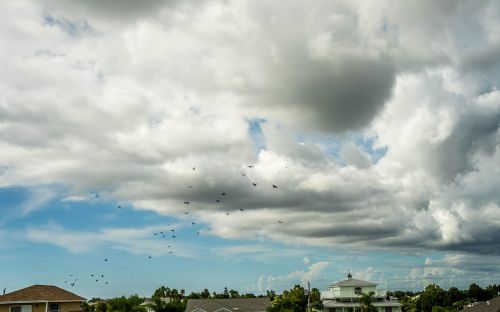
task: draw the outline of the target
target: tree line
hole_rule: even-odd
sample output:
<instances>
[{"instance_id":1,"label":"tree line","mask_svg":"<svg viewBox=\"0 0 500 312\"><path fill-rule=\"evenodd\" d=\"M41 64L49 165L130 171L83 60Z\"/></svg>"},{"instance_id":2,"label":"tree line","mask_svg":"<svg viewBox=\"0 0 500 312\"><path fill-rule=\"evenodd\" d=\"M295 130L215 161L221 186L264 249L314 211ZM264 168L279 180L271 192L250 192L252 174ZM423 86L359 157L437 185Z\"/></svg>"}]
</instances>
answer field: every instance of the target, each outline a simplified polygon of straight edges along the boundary
<instances>
[{"instance_id":1,"label":"tree line","mask_svg":"<svg viewBox=\"0 0 500 312\"><path fill-rule=\"evenodd\" d=\"M184 289L178 289L162 286L155 290L150 300L144 306L145 298L140 298L137 294L127 297L123 296L105 300L98 298L94 298L83 304L82 308L83 312L146 312L147 307L156 312L184 312L188 299L224 299L269 297L272 303L269 312L302 312L307 311L308 299L308 290L299 285L295 285L294 287L279 294L271 290L261 295L255 295L251 293L240 293L235 290L225 288L221 293L211 292L207 289L199 292L191 292L187 294ZM488 300L498 295L500 291L500 284L492 284L483 289L473 282L468 289L463 290L453 287L446 290L435 284L428 285L424 290L419 292L407 291L398 291L387 292L387 298L395 296L402 305L403 312L451 312L460 310L472 302ZM316 288L311 288L310 301L312 310L317 311L324 310L320 295L320 291ZM376 312L371 302L374 293L361 295L361 312Z\"/></svg>"},{"instance_id":2,"label":"tree line","mask_svg":"<svg viewBox=\"0 0 500 312\"><path fill-rule=\"evenodd\" d=\"M422 292L402 291L398 291L388 292L388 296L393 296L397 298L399 302L403 304L403 312L448 312L457 311L474 302L489 300L499 295L500 289L500 284L492 284L483 289L475 283L471 283L468 289L461 290L453 286L446 291L436 284L429 284Z\"/></svg>"}]
</instances>

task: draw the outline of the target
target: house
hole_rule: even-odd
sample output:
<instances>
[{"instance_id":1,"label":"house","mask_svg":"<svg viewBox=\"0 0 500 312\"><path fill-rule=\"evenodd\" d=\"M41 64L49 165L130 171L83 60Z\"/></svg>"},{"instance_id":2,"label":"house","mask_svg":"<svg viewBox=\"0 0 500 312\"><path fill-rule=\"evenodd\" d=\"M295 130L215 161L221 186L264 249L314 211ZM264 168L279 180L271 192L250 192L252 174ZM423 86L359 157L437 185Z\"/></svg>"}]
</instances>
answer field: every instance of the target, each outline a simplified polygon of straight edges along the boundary
<instances>
[{"instance_id":1,"label":"house","mask_svg":"<svg viewBox=\"0 0 500 312\"><path fill-rule=\"evenodd\" d=\"M476 303L470 306L466 307L462 310L459 311L462 312L500 312L500 296L496 297L486 301Z\"/></svg>"},{"instance_id":2,"label":"house","mask_svg":"<svg viewBox=\"0 0 500 312\"><path fill-rule=\"evenodd\" d=\"M264 312L271 306L271 302L269 298L265 297L266 298L249 298L227 299L188 299L186 308L185 312Z\"/></svg>"},{"instance_id":3,"label":"house","mask_svg":"<svg viewBox=\"0 0 500 312\"><path fill-rule=\"evenodd\" d=\"M81 311L81 304L87 300L80 296L55 286L47 285L35 285L25 288L9 293L0 296L0 312L72 312Z\"/></svg>"},{"instance_id":4,"label":"house","mask_svg":"<svg viewBox=\"0 0 500 312\"><path fill-rule=\"evenodd\" d=\"M355 279L353 279L351 274L349 273L346 280L341 281L328 286L327 290L321 292L321 297L325 312L359 312L361 307L360 300L363 293L368 294L371 292L375 293L371 301L373 306L377 308L378 312L401 312L402 305L392 298L388 299L387 300L385 291L379 291L376 289L377 285L376 283Z\"/></svg>"}]
</instances>

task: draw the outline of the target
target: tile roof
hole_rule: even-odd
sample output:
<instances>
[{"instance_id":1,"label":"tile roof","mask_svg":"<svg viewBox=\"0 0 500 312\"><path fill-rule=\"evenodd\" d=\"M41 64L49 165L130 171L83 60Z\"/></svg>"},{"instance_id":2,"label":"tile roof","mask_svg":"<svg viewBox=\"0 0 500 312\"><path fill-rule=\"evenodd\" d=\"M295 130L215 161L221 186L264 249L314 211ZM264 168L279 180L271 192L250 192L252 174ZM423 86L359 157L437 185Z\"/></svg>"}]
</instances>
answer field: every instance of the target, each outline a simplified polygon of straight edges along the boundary
<instances>
[{"instance_id":1,"label":"tile roof","mask_svg":"<svg viewBox=\"0 0 500 312\"><path fill-rule=\"evenodd\" d=\"M86 299L82 297L70 292L55 286L49 285L34 285L29 287L18 290L4 295L0 295L0 305L2 302L21 301L85 301Z\"/></svg>"},{"instance_id":2,"label":"tile roof","mask_svg":"<svg viewBox=\"0 0 500 312\"><path fill-rule=\"evenodd\" d=\"M359 287L376 286L377 284L370 282L356 279L350 278L349 279L338 282L331 285L329 287L349 286Z\"/></svg>"},{"instance_id":3,"label":"tile roof","mask_svg":"<svg viewBox=\"0 0 500 312\"><path fill-rule=\"evenodd\" d=\"M500 312L500 296L491 299L487 301L480 302L475 304L471 307L467 307L459 312L465 311L463 312Z\"/></svg>"},{"instance_id":4,"label":"tile roof","mask_svg":"<svg viewBox=\"0 0 500 312\"><path fill-rule=\"evenodd\" d=\"M245 312L266 311L271 305L270 299L266 297L267 298L250 298L228 299L188 299L186 308L185 312L190 312L194 311L198 309L208 312L214 312L218 310L223 309L233 312Z\"/></svg>"}]
</instances>

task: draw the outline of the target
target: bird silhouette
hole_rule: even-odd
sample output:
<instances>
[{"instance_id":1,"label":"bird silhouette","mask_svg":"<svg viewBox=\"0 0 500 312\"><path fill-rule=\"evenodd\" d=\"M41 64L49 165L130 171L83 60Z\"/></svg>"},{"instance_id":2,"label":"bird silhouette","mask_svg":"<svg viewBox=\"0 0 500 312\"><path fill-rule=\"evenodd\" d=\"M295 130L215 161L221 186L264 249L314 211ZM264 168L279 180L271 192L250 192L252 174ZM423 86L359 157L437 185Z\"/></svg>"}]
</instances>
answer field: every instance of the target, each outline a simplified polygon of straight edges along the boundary
<instances>
[{"instance_id":1,"label":"bird silhouette","mask_svg":"<svg viewBox=\"0 0 500 312\"><path fill-rule=\"evenodd\" d=\"M194 171L196 169L194 165L192 169Z\"/></svg>"},{"instance_id":2,"label":"bird silhouette","mask_svg":"<svg viewBox=\"0 0 500 312\"><path fill-rule=\"evenodd\" d=\"M273 184L272 187L276 189L278 188L278 186Z\"/></svg>"},{"instance_id":3,"label":"bird silhouette","mask_svg":"<svg viewBox=\"0 0 500 312\"><path fill-rule=\"evenodd\" d=\"M176 236L174 235L170 236L173 238L176 238Z\"/></svg>"},{"instance_id":4,"label":"bird silhouette","mask_svg":"<svg viewBox=\"0 0 500 312\"><path fill-rule=\"evenodd\" d=\"M197 223L193 222L190 222L193 224L191 225L195 225Z\"/></svg>"},{"instance_id":5,"label":"bird silhouette","mask_svg":"<svg viewBox=\"0 0 500 312\"><path fill-rule=\"evenodd\" d=\"M245 210L241 208L239 210L243 212Z\"/></svg>"},{"instance_id":6,"label":"bird silhouette","mask_svg":"<svg viewBox=\"0 0 500 312\"><path fill-rule=\"evenodd\" d=\"M257 183L252 183L253 186L257 186Z\"/></svg>"},{"instance_id":7,"label":"bird silhouette","mask_svg":"<svg viewBox=\"0 0 500 312\"><path fill-rule=\"evenodd\" d=\"M121 209L123 207L120 205L118 205L117 208Z\"/></svg>"},{"instance_id":8,"label":"bird silhouette","mask_svg":"<svg viewBox=\"0 0 500 312\"><path fill-rule=\"evenodd\" d=\"M185 215L188 215L190 213L188 212L184 212Z\"/></svg>"},{"instance_id":9,"label":"bird silhouette","mask_svg":"<svg viewBox=\"0 0 500 312\"><path fill-rule=\"evenodd\" d=\"M248 168L253 168L255 166L253 165L247 165Z\"/></svg>"},{"instance_id":10,"label":"bird silhouette","mask_svg":"<svg viewBox=\"0 0 500 312\"><path fill-rule=\"evenodd\" d=\"M197 231L196 234L199 235L200 235L200 231Z\"/></svg>"},{"instance_id":11,"label":"bird silhouette","mask_svg":"<svg viewBox=\"0 0 500 312\"><path fill-rule=\"evenodd\" d=\"M184 204L189 204L189 201L184 201Z\"/></svg>"},{"instance_id":12,"label":"bird silhouette","mask_svg":"<svg viewBox=\"0 0 500 312\"><path fill-rule=\"evenodd\" d=\"M150 256L147 258L151 259L153 257Z\"/></svg>"},{"instance_id":13,"label":"bird silhouette","mask_svg":"<svg viewBox=\"0 0 500 312\"><path fill-rule=\"evenodd\" d=\"M69 284L73 287L75 284L76 283L73 283Z\"/></svg>"},{"instance_id":14,"label":"bird silhouette","mask_svg":"<svg viewBox=\"0 0 500 312\"><path fill-rule=\"evenodd\" d=\"M106 262L110 259L107 258L103 260L105 261Z\"/></svg>"},{"instance_id":15,"label":"bird silhouette","mask_svg":"<svg viewBox=\"0 0 500 312\"><path fill-rule=\"evenodd\" d=\"M285 223L283 221L279 220L278 219L278 223L283 224L281 223Z\"/></svg>"},{"instance_id":16,"label":"bird silhouette","mask_svg":"<svg viewBox=\"0 0 500 312\"><path fill-rule=\"evenodd\" d=\"M220 194L223 196L225 196L227 194L224 192Z\"/></svg>"},{"instance_id":17,"label":"bird silhouette","mask_svg":"<svg viewBox=\"0 0 500 312\"><path fill-rule=\"evenodd\" d=\"M109 282L105 282L106 286Z\"/></svg>"},{"instance_id":18,"label":"bird silhouette","mask_svg":"<svg viewBox=\"0 0 500 312\"><path fill-rule=\"evenodd\" d=\"M221 203L221 201L217 199L216 198L216 203Z\"/></svg>"},{"instance_id":19,"label":"bird silhouette","mask_svg":"<svg viewBox=\"0 0 500 312\"><path fill-rule=\"evenodd\" d=\"M176 230L174 229L169 230L172 232L173 232Z\"/></svg>"},{"instance_id":20,"label":"bird silhouette","mask_svg":"<svg viewBox=\"0 0 500 312\"><path fill-rule=\"evenodd\" d=\"M187 187L190 189L193 188L193 185L191 185Z\"/></svg>"},{"instance_id":21,"label":"bird silhouette","mask_svg":"<svg viewBox=\"0 0 500 312\"><path fill-rule=\"evenodd\" d=\"M246 176L246 173L242 172L241 174L243 177Z\"/></svg>"}]
</instances>

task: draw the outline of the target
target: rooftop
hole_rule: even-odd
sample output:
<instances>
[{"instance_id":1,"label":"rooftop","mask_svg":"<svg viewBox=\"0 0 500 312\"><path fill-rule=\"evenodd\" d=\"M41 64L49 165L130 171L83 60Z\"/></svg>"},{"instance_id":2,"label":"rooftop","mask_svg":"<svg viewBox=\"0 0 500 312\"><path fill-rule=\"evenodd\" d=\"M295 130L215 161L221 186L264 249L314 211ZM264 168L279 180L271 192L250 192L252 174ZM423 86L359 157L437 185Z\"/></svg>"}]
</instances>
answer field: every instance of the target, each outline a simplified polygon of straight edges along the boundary
<instances>
[{"instance_id":1,"label":"rooftop","mask_svg":"<svg viewBox=\"0 0 500 312\"><path fill-rule=\"evenodd\" d=\"M335 283L329 286L330 287L341 287L345 286L358 287L362 287L375 286L378 284L370 282L356 279L350 278L347 279L336 283Z\"/></svg>"},{"instance_id":2,"label":"rooftop","mask_svg":"<svg viewBox=\"0 0 500 312\"><path fill-rule=\"evenodd\" d=\"M0 295L0 305L2 302L23 301L85 301L86 299L82 297L70 292L55 286L49 285L33 285L4 295Z\"/></svg>"},{"instance_id":3,"label":"rooftop","mask_svg":"<svg viewBox=\"0 0 500 312\"><path fill-rule=\"evenodd\" d=\"M467 307L459 312L499 312L500 310L500 296L491 299L487 301L480 302L476 304L475 304L471 307Z\"/></svg>"},{"instance_id":4,"label":"rooftop","mask_svg":"<svg viewBox=\"0 0 500 312\"><path fill-rule=\"evenodd\" d=\"M266 297L264 298L249 298L227 299L188 299L186 308L185 312L189 312L197 310L202 310L208 312L214 312L221 309L227 310L232 312L234 311L243 312L262 311L266 311L271 305L270 299Z\"/></svg>"}]
</instances>

